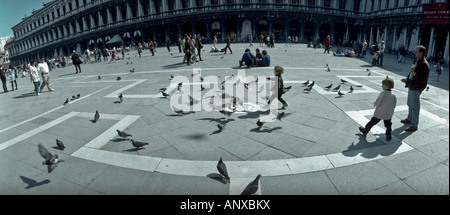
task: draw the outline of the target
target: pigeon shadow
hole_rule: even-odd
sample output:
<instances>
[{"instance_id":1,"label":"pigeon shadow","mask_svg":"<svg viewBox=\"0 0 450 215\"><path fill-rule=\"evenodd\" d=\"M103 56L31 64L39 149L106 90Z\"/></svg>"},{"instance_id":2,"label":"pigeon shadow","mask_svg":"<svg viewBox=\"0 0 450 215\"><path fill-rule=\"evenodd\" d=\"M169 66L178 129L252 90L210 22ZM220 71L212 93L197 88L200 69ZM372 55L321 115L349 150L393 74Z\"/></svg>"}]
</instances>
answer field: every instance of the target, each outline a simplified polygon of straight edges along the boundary
<instances>
[{"instance_id":1,"label":"pigeon shadow","mask_svg":"<svg viewBox=\"0 0 450 215\"><path fill-rule=\"evenodd\" d=\"M113 142L117 142L130 141L128 139L118 138L115 139L109 140Z\"/></svg>"},{"instance_id":2,"label":"pigeon shadow","mask_svg":"<svg viewBox=\"0 0 450 215\"><path fill-rule=\"evenodd\" d=\"M217 130L213 132L209 135L213 135L221 133L223 130Z\"/></svg>"},{"instance_id":3,"label":"pigeon shadow","mask_svg":"<svg viewBox=\"0 0 450 215\"><path fill-rule=\"evenodd\" d=\"M371 143L367 142L367 136L357 132L356 136L358 136L358 142L352 142L350 146L348 146L347 150L343 151L342 150L342 154L347 157L354 157L359 155L362 157L370 159L378 157L379 155L384 156L388 156L394 154L397 150L402 144L402 141L399 141L391 143L387 140L387 145L385 142L381 142L377 139L377 143Z\"/></svg>"},{"instance_id":4,"label":"pigeon shadow","mask_svg":"<svg viewBox=\"0 0 450 215\"><path fill-rule=\"evenodd\" d=\"M217 173L211 173L207 175L208 178L221 182L223 184L227 184L227 182L223 180L221 175Z\"/></svg>"},{"instance_id":5,"label":"pigeon shadow","mask_svg":"<svg viewBox=\"0 0 450 215\"><path fill-rule=\"evenodd\" d=\"M334 98L343 98L343 96L337 96Z\"/></svg>"},{"instance_id":6,"label":"pigeon shadow","mask_svg":"<svg viewBox=\"0 0 450 215\"><path fill-rule=\"evenodd\" d=\"M251 112L247 112L247 114L243 115L237 117L240 119L255 119L259 118L261 114L269 114L267 113L271 111L269 110L267 111L259 111Z\"/></svg>"},{"instance_id":7,"label":"pigeon shadow","mask_svg":"<svg viewBox=\"0 0 450 215\"><path fill-rule=\"evenodd\" d=\"M17 99L29 97L34 96L37 94L34 92L29 92L31 93L26 93L19 96L13 97L13 99Z\"/></svg>"},{"instance_id":8,"label":"pigeon shadow","mask_svg":"<svg viewBox=\"0 0 450 215\"><path fill-rule=\"evenodd\" d=\"M144 148L134 148L136 147L124 150L122 151L132 152L136 152L142 149L146 149Z\"/></svg>"},{"instance_id":9,"label":"pigeon shadow","mask_svg":"<svg viewBox=\"0 0 450 215\"><path fill-rule=\"evenodd\" d=\"M181 115L177 114L171 114L167 115L166 113L166 116L175 117L180 117L184 115L187 115L195 113L195 111L188 111L190 112L185 112L182 114Z\"/></svg>"},{"instance_id":10,"label":"pigeon shadow","mask_svg":"<svg viewBox=\"0 0 450 215\"><path fill-rule=\"evenodd\" d=\"M93 120L89 120L93 123L96 123L96 121L92 119Z\"/></svg>"},{"instance_id":11,"label":"pigeon shadow","mask_svg":"<svg viewBox=\"0 0 450 215\"><path fill-rule=\"evenodd\" d=\"M195 119L198 120L208 120L210 122L225 123L231 122L236 120L234 119L233 119L221 117L222 118L205 118ZM228 119L225 121L223 121L223 119Z\"/></svg>"},{"instance_id":12,"label":"pigeon shadow","mask_svg":"<svg viewBox=\"0 0 450 215\"><path fill-rule=\"evenodd\" d=\"M373 67L372 64L364 64L366 65L362 65L359 67Z\"/></svg>"},{"instance_id":13,"label":"pigeon shadow","mask_svg":"<svg viewBox=\"0 0 450 215\"><path fill-rule=\"evenodd\" d=\"M64 74L57 77L63 77L73 75L77 75L77 73L67 73L69 74Z\"/></svg>"},{"instance_id":14,"label":"pigeon shadow","mask_svg":"<svg viewBox=\"0 0 450 215\"><path fill-rule=\"evenodd\" d=\"M263 133L272 133L274 131L282 129L282 127L277 126L279 127L270 128L266 128L262 129L259 127L251 129L250 132Z\"/></svg>"},{"instance_id":15,"label":"pigeon shadow","mask_svg":"<svg viewBox=\"0 0 450 215\"><path fill-rule=\"evenodd\" d=\"M118 101L114 101L114 104L120 104L122 102Z\"/></svg>"},{"instance_id":16,"label":"pigeon shadow","mask_svg":"<svg viewBox=\"0 0 450 215\"><path fill-rule=\"evenodd\" d=\"M56 150L63 151L65 149L61 149L57 146L52 146L52 148Z\"/></svg>"},{"instance_id":17,"label":"pigeon shadow","mask_svg":"<svg viewBox=\"0 0 450 215\"><path fill-rule=\"evenodd\" d=\"M197 140L206 139L206 138L205 134L201 133L198 133L194 134L184 135L183 138Z\"/></svg>"},{"instance_id":18,"label":"pigeon shadow","mask_svg":"<svg viewBox=\"0 0 450 215\"><path fill-rule=\"evenodd\" d=\"M38 182L30 178L24 176L20 176L21 180L28 185L24 188L26 189L27 189L27 190L32 188L35 187L50 183L50 180L48 179L46 179L42 181Z\"/></svg>"}]
</instances>

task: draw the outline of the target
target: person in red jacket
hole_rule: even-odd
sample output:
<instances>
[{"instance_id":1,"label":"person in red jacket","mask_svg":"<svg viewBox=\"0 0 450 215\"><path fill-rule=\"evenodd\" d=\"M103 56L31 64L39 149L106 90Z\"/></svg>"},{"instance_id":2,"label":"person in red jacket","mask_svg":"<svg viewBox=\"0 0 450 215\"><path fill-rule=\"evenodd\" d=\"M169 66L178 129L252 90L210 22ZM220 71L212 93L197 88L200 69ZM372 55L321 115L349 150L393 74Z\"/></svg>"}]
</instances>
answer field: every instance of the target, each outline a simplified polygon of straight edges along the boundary
<instances>
[{"instance_id":1,"label":"person in red jacket","mask_svg":"<svg viewBox=\"0 0 450 215\"><path fill-rule=\"evenodd\" d=\"M326 53L326 51L329 55L329 53L331 42L330 36L329 34L325 40L325 49L324 53Z\"/></svg>"},{"instance_id":2,"label":"person in red jacket","mask_svg":"<svg viewBox=\"0 0 450 215\"><path fill-rule=\"evenodd\" d=\"M402 123L407 124L412 124L404 131L408 131L412 132L417 130L419 121L420 103L420 96L422 92L427 86L430 69L429 62L425 59L426 53L426 47L420 45L415 48L415 64L411 67L409 76L408 74L408 79L401 79L402 82L406 83L406 87L409 87L408 94L407 102L408 108L408 115L406 119L401 120Z\"/></svg>"}]
</instances>

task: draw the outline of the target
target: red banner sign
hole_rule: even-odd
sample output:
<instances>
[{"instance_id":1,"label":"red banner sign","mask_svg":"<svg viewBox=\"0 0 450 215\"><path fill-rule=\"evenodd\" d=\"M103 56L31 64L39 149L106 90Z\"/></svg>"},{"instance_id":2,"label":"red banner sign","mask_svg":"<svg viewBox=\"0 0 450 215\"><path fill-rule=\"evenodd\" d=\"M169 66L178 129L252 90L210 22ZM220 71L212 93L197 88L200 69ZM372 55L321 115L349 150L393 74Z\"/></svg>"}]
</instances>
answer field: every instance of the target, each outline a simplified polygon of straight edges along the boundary
<instances>
[{"instance_id":1,"label":"red banner sign","mask_svg":"<svg viewBox=\"0 0 450 215\"><path fill-rule=\"evenodd\" d=\"M423 4L422 23L425 24L442 24L449 25L449 4L450 3L447 2L443 3L439 3Z\"/></svg>"}]
</instances>

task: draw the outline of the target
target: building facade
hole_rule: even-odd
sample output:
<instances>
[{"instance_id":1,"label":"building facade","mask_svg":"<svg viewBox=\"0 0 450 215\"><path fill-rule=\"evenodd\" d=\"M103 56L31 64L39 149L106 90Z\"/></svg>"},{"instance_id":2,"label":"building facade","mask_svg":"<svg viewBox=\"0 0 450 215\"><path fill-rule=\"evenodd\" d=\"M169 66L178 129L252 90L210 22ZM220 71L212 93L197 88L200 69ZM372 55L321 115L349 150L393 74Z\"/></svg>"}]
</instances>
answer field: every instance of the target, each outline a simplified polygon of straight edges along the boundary
<instances>
[{"instance_id":1,"label":"building facade","mask_svg":"<svg viewBox=\"0 0 450 215\"><path fill-rule=\"evenodd\" d=\"M408 50L413 50L417 44L425 45L429 51L428 56L436 56L441 52L448 64L449 31L448 24L421 24L423 4L445 2L447 0L53 0L24 19L12 28L14 37L5 46L12 64L21 64L40 57L68 56L73 49L79 52L89 49L109 47L110 38L120 37L125 45L135 45L139 42L154 40L161 44L168 38L173 42L185 34L199 34L211 41L215 34L220 40L229 34L233 40L241 41L251 35L256 39L262 34L275 34L276 40L285 41L289 35L297 36L300 42L318 41L323 42L329 34L333 44L339 44L365 40L370 44L384 40L387 47L394 48L404 44Z\"/></svg>"}]
</instances>

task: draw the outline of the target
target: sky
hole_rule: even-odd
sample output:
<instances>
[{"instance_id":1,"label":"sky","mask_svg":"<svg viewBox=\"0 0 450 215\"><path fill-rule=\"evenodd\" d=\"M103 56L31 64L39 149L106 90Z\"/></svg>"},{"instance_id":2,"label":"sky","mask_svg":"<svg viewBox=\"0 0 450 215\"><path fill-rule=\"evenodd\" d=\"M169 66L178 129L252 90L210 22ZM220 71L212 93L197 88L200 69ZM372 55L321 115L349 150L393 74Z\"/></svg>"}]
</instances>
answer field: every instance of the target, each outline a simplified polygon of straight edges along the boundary
<instances>
[{"instance_id":1,"label":"sky","mask_svg":"<svg viewBox=\"0 0 450 215\"><path fill-rule=\"evenodd\" d=\"M25 15L30 16L33 9L39 9L43 8L43 2L50 2L50 0L0 0L0 37L9 36L13 34L11 28L21 22Z\"/></svg>"}]
</instances>

